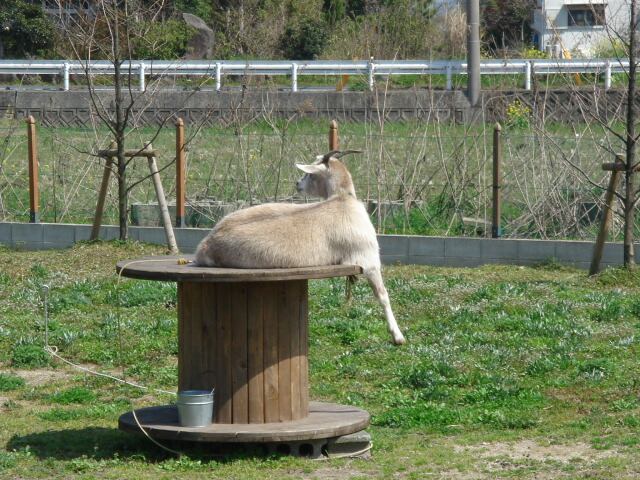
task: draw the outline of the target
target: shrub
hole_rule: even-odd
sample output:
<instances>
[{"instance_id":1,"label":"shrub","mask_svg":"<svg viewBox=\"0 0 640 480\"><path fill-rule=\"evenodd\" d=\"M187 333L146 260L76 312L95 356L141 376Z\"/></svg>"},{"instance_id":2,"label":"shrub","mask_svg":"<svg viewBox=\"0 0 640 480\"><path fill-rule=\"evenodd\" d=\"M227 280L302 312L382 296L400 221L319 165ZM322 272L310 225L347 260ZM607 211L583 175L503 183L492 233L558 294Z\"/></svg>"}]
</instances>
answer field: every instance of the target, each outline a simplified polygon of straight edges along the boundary
<instances>
[{"instance_id":1,"label":"shrub","mask_svg":"<svg viewBox=\"0 0 640 480\"><path fill-rule=\"evenodd\" d=\"M316 59L322 52L326 46L328 37L327 34L328 27L324 21L309 19L305 19L300 22L290 25L286 28L283 40L283 49L287 58L294 60L307 60Z\"/></svg>"},{"instance_id":2,"label":"shrub","mask_svg":"<svg viewBox=\"0 0 640 480\"><path fill-rule=\"evenodd\" d=\"M38 368L47 366L49 364L50 358L47 352L40 346L32 344L27 345L21 345L14 349L11 358L11 362L14 367Z\"/></svg>"},{"instance_id":3,"label":"shrub","mask_svg":"<svg viewBox=\"0 0 640 480\"><path fill-rule=\"evenodd\" d=\"M40 2L28 2L24 0L3 0L0 10L0 25L4 26L0 32L0 43L4 44L6 55L10 57L21 58L27 56L42 55L51 49L54 43L54 31L53 24L46 15Z\"/></svg>"},{"instance_id":4,"label":"shrub","mask_svg":"<svg viewBox=\"0 0 640 480\"><path fill-rule=\"evenodd\" d=\"M134 51L134 57L141 59L171 60L183 57L187 51L187 43L193 35L195 30L184 22L176 20L171 20L164 22L160 22L149 25L147 33L141 37Z\"/></svg>"}]
</instances>

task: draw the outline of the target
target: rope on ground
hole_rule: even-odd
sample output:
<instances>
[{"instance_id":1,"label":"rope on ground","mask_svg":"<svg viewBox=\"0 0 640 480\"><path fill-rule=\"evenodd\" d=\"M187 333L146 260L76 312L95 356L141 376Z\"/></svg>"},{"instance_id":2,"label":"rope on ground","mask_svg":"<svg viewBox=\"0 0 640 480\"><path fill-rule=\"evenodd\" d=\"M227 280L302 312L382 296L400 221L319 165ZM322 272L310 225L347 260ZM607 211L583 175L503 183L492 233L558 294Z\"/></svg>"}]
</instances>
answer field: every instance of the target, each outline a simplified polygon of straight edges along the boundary
<instances>
[{"instance_id":1,"label":"rope on ground","mask_svg":"<svg viewBox=\"0 0 640 480\"><path fill-rule=\"evenodd\" d=\"M117 382L137 388L156 392L176 396L176 393L141 385L110 375L98 372L78 365L62 357L58 353L59 350L57 346L49 345L48 332L47 296L50 288L44 284L43 289L45 296L44 302L45 304L45 345L44 350L51 356L75 368L96 376L108 378ZM122 331L120 319L120 303L119 301L120 283L123 273L127 267L135 263L148 262L159 262L176 261L173 259L149 259L145 260L137 260L126 263L121 269L118 275L116 290L117 305L116 306L116 315L118 326L119 348L119 354L121 367L124 375L124 365L122 349ZM146 437L159 447L165 450L180 456L186 453L171 449L161 444L150 436L140 422L135 409L132 409L132 413L137 425ZM184 265L189 262L183 258L179 258L176 262L180 265Z\"/></svg>"}]
</instances>

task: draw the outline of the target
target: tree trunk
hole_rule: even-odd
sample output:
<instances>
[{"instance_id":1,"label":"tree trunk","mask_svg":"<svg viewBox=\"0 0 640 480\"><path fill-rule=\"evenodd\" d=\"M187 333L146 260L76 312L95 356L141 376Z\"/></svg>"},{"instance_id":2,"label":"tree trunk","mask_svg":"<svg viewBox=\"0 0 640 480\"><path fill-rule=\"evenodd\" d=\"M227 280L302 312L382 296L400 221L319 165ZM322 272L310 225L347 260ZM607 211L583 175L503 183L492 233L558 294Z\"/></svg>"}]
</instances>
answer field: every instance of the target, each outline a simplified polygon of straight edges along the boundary
<instances>
[{"instance_id":1,"label":"tree trunk","mask_svg":"<svg viewBox=\"0 0 640 480\"><path fill-rule=\"evenodd\" d=\"M119 236L120 240L126 240L129 238L128 224L128 200L127 177L126 173L127 167L125 155L125 122L122 90L123 86L122 71L122 59L120 58L119 17L119 9L125 7L126 12L126 0L123 2L118 2L114 8L113 59L115 78L115 113L116 117L114 126L117 148L118 190L119 222Z\"/></svg>"},{"instance_id":2,"label":"tree trunk","mask_svg":"<svg viewBox=\"0 0 640 480\"><path fill-rule=\"evenodd\" d=\"M637 67L637 42L636 19L637 0L632 0L630 5L629 74L627 97L626 142L625 196L624 207L624 266L628 268L635 266L634 249L635 200L634 183L634 172L636 149L636 126L637 112L635 104L636 77Z\"/></svg>"}]
</instances>

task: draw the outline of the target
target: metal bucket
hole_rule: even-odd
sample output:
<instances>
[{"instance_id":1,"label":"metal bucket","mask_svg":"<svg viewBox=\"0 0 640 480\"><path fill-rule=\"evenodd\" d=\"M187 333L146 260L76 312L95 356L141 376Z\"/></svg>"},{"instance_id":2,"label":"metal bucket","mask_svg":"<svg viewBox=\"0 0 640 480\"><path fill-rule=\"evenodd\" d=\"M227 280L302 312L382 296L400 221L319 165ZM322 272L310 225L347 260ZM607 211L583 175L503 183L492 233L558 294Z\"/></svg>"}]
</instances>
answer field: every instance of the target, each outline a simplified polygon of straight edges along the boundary
<instances>
[{"instance_id":1,"label":"metal bucket","mask_svg":"<svg viewBox=\"0 0 640 480\"><path fill-rule=\"evenodd\" d=\"M205 427L211 425L213 412L213 392L197 390L178 391L178 407L179 421L181 426L190 427Z\"/></svg>"}]
</instances>

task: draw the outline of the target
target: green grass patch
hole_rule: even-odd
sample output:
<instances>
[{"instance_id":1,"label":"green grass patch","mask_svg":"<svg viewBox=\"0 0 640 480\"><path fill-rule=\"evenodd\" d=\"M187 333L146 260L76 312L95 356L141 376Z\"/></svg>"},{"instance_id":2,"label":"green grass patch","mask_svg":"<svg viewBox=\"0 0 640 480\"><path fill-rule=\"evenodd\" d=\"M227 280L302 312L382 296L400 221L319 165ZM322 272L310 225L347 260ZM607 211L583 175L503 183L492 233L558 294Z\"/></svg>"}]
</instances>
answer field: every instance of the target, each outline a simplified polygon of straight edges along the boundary
<instances>
[{"instance_id":1,"label":"green grass patch","mask_svg":"<svg viewBox=\"0 0 640 480\"><path fill-rule=\"evenodd\" d=\"M310 395L312 400L342 403L366 409L372 414L373 457L370 462L334 460L320 464L299 459L243 452L189 450L180 458L141 438L116 430L118 417L131 409L170 403L176 399L158 392L131 387L50 361L43 349L45 333L43 299L38 285L50 284L48 339L68 361L149 387L177 391L177 309L175 284L114 278L116 261L164 253L162 247L116 242L84 243L64 252L18 252L0 249L5 280L0 286L0 370L0 413L4 422L0 434L0 471L8 478L49 478L62 472L82 478L126 478L147 479L184 477L239 478L391 478L445 478L454 470L471 478L538 477L606 478L612 471L620 478L632 478L640 466L640 354L640 283L637 272L613 269L589 279L583 271L547 264L534 268L489 265L469 270L416 266L385 267L384 274L394 311L409 343L399 348L391 345L380 308L364 280L353 285L351 301L346 301L344 279L313 280L309 283ZM533 445L544 445L554 458L536 457ZM499 463L486 455L495 448L500 448ZM523 444L530 458L517 454Z\"/></svg>"}]
</instances>

